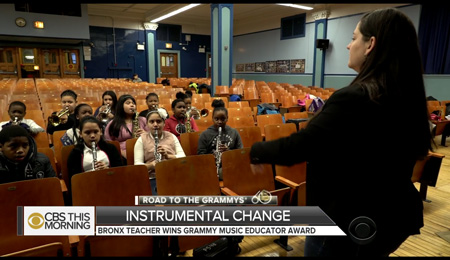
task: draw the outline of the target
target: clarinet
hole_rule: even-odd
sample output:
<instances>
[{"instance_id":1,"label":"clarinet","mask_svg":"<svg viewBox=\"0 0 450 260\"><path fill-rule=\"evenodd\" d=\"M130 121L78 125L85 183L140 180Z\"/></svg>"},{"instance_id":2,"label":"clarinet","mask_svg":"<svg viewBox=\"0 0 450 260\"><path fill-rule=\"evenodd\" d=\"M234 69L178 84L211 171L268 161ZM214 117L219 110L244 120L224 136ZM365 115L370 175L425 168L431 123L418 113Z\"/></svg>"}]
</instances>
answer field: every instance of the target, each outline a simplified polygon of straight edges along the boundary
<instances>
[{"instance_id":1,"label":"clarinet","mask_svg":"<svg viewBox=\"0 0 450 260\"><path fill-rule=\"evenodd\" d=\"M135 109L134 112L135 114L133 119L132 122L132 136L133 138L137 138L138 137L137 135L137 131L140 129L138 117L139 114L138 114Z\"/></svg>"},{"instance_id":2,"label":"clarinet","mask_svg":"<svg viewBox=\"0 0 450 260\"><path fill-rule=\"evenodd\" d=\"M217 171L219 170L221 162L221 152L219 150L219 146L221 142L222 131L222 127L219 127L218 132L218 134L216 142L216 148L215 155Z\"/></svg>"},{"instance_id":3,"label":"clarinet","mask_svg":"<svg viewBox=\"0 0 450 260\"><path fill-rule=\"evenodd\" d=\"M18 118L19 117L15 117L14 122L13 120L12 125L19 125Z\"/></svg>"},{"instance_id":4,"label":"clarinet","mask_svg":"<svg viewBox=\"0 0 450 260\"><path fill-rule=\"evenodd\" d=\"M97 161L97 153L96 144L94 141L91 143L91 147L93 155L92 167L92 171L95 171L95 165Z\"/></svg>"},{"instance_id":5,"label":"clarinet","mask_svg":"<svg viewBox=\"0 0 450 260\"><path fill-rule=\"evenodd\" d=\"M154 155L156 162L161 162L162 157L160 153L157 152L158 147L159 143L159 140L158 131L159 130L155 129L155 133L154 137L155 141L155 146Z\"/></svg>"}]
</instances>

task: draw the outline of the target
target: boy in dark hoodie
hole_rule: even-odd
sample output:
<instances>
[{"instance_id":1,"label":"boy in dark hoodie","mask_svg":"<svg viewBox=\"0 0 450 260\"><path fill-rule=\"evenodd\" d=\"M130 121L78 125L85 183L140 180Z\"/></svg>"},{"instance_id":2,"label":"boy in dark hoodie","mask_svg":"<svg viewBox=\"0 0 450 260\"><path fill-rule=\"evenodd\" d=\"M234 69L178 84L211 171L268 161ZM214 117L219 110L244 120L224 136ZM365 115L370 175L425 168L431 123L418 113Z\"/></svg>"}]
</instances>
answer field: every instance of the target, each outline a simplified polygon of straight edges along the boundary
<instances>
[{"instance_id":1,"label":"boy in dark hoodie","mask_svg":"<svg viewBox=\"0 0 450 260\"><path fill-rule=\"evenodd\" d=\"M38 153L36 144L33 138L29 134L27 130L20 126L16 125L12 125L4 128L0 133L0 184L19 181L49 177L57 177L48 157L42 153Z\"/></svg>"}]
</instances>

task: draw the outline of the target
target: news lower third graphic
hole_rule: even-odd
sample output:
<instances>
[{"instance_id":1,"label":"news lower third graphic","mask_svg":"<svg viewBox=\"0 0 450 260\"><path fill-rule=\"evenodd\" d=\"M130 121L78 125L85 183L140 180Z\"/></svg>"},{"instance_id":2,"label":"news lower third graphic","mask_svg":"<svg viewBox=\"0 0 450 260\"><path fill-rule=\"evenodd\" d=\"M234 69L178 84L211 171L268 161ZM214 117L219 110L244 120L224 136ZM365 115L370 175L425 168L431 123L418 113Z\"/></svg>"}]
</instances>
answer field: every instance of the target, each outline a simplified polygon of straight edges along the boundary
<instances>
[{"instance_id":1,"label":"news lower third graphic","mask_svg":"<svg viewBox=\"0 0 450 260\"><path fill-rule=\"evenodd\" d=\"M227 236L231 235L248 236L346 236L344 232L318 207L310 206L277 206L277 198L266 191L261 191L253 196L135 196L135 206L60 207L18 207L18 221L17 234L26 236L79 235L119 236Z\"/></svg>"}]
</instances>

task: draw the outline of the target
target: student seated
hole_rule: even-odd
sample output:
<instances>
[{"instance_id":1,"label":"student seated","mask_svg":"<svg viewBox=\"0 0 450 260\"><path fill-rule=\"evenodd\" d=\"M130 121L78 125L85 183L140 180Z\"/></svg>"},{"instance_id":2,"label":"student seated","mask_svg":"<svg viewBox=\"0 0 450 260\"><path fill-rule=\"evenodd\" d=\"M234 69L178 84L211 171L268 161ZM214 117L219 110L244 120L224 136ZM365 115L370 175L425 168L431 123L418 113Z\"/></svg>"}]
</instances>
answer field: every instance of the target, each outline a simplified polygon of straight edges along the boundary
<instances>
[{"instance_id":1,"label":"student seated","mask_svg":"<svg viewBox=\"0 0 450 260\"><path fill-rule=\"evenodd\" d=\"M194 132L198 131L198 127L195 122L194 118L187 118L186 111L186 106L183 100L183 93L179 92L177 95L177 99L174 100L171 105L173 111L173 115L167 119L166 124L165 122L164 130L168 131L172 133L180 140L180 134L188 132Z\"/></svg>"},{"instance_id":2,"label":"student seated","mask_svg":"<svg viewBox=\"0 0 450 260\"><path fill-rule=\"evenodd\" d=\"M149 112L150 111L158 109L159 107L159 98L157 94L152 92L153 93L149 93L146 97L146 103L148 107L149 108L145 110L140 112L139 115L140 117L144 117L145 118ZM170 118L169 117L167 110L163 108L159 108L162 109L162 111L161 112L165 118L166 119Z\"/></svg>"},{"instance_id":3,"label":"student seated","mask_svg":"<svg viewBox=\"0 0 450 260\"><path fill-rule=\"evenodd\" d=\"M48 157L44 154L37 152L37 145L26 129L17 125L5 126L0 133L0 184L31 179L37 179L49 177L56 177L56 174Z\"/></svg>"},{"instance_id":4,"label":"student seated","mask_svg":"<svg viewBox=\"0 0 450 260\"><path fill-rule=\"evenodd\" d=\"M76 118L76 121L72 128L68 129L65 134L61 137L61 142L62 142L64 146L70 145L77 144L80 139L80 132L79 127L81 119L86 116L92 116L93 111L91 106L88 104L82 103L78 105L75 108L74 114Z\"/></svg>"},{"instance_id":5,"label":"student seated","mask_svg":"<svg viewBox=\"0 0 450 260\"><path fill-rule=\"evenodd\" d=\"M152 189L152 194L156 195L155 165L160 161L183 157L186 157L179 141L174 134L163 130L165 125L165 118L162 109L156 109L149 112L147 116L147 125L150 130L147 134L141 135L136 141L134 149L134 165L145 165L149 172L149 176ZM155 147L157 148L155 152Z\"/></svg>"},{"instance_id":6,"label":"student seated","mask_svg":"<svg viewBox=\"0 0 450 260\"><path fill-rule=\"evenodd\" d=\"M71 152L68 159L68 169L70 178L74 175L79 173L96 170L106 169L110 167L117 167L123 165L120 153L114 145L109 143L104 140L101 128L102 126L101 122L94 116L86 116L81 119L79 129L80 127L80 141ZM93 160L94 152L96 153L96 162ZM96 150L93 152L93 142Z\"/></svg>"},{"instance_id":7,"label":"student seated","mask_svg":"<svg viewBox=\"0 0 450 260\"><path fill-rule=\"evenodd\" d=\"M8 109L8 113L11 119L10 121L1 122L0 125L0 132L4 127L12 125L19 125L29 131L31 135L35 135L40 132L45 132L45 129L37 124L34 120L30 119L26 119L24 118L26 114L26 106L23 102L19 101L15 101L11 102Z\"/></svg>"},{"instance_id":8,"label":"student seated","mask_svg":"<svg viewBox=\"0 0 450 260\"><path fill-rule=\"evenodd\" d=\"M166 79L162 80L161 84L164 86L170 86L170 81L167 77Z\"/></svg>"},{"instance_id":9,"label":"student seated","mask_svg":"<svg viewBox=\"0 0 450 260\"><path fill-rule=\"evenodd\" d=\"M133 83L137 83L142 82L142 80L138 75L137 73L134 73L132 78L129 80L133 82Z\"/></svg>"},{"instance_id":10,"label":"student seated","mask_svg":"<svg viewBox=\"0 0 450 260\"><path fill-rule=\"evenodd\" d=\"M181 98L182 98L185 103L186 107L186 113L190 115L190 117L195 118L193 119L198 119L201 117L200 112L196 107L192 107L192 95L193 95L192 91L188 90L184 92L186 93L178 92L177 95Z\"/></svg>"},{"instance_id":11,"label":"student seated","mask_svg":"<svg viewBox=\"0 0 450 260\"><path fill-rule=\"evenodd\" d=\"M48 137L49 143L49 147L54 147L53 132L61 130L67 130L71 128L75 124L76 120L74 113L74 110L77 104L77 95L74 91L70 90L66 90L61 93L60 98L61 96L61 102L62 110L57 112L53 112L53 117L56 115L63 115L58 118L59 122L55 122L54 121L55 125L48 121L47 130ZM69 111L66 114L65 111Z\"/></svg>"},{"instance_id":12,"label":"student seated","mask_svg":"<svg viewBox=\"0 0 450 260\"><path fill-rule=\"evenodd\" d=\"M103 132L108 122L112 120L114 118L115 110L117 102L117 97L114 91L110 90L106 90L102 95L102 105L100 106L95 110L94 115L95 116L102 122L103 128Z\"/></svg>"},{"instance_id":13,"label":"student seated","mask_svg":"<svg viewBox=\"0 0 450 260\"><path fill-rule=\"evenodd\" d=\"M114 119L110 121L106 127L105 132L105 139L108 141L119 141L120 145L121 151L122 156L126 159L126 140L139 137L141 134L145 134L148 130L145 118L139 117L136 108L136 102L134 97L128 94L123 94L125 95L120 96L118 102Z\"/></svg>"},{"instance_id":14,"label":"student seated","mask_svg":"<svg viewBox=\"0 0 450 260\"><path fill-rule=\"evenodd\" d=\"M239 149L243 149L243 144L240 136L237 130L226 125L228 118L228 112L223 101L224 100L213 100L212 105L214 108L212 115L213 121L214 124L204 131L201 134L199 138L197 152L198 155L203 154L214 154L216 158L216 163L219 180L223 180L222 179L221 154L228 150ZM221 132L218 132L220 128Z\"/></svg>"}]
</instances>

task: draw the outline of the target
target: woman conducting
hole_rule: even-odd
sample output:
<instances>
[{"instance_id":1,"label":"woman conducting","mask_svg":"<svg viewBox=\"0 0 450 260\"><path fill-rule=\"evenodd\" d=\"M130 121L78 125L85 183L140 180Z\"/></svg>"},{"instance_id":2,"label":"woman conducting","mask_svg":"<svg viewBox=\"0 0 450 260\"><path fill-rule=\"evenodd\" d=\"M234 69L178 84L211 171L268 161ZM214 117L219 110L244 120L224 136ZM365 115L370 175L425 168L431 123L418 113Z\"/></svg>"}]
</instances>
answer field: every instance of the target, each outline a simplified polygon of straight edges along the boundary
<instances>
[{"instance_id":1,"label":"woman conducting","mask_svg":"<svg viewBox=\"0 0 450 260\"><path fill-rule=\"evenodd\" d=\"M415 27L409 18L396 9L389 8L374 11L364 15L355 28L351 42L348 44L349 56L348 66L359 73L350 85L334 92L322 108L309 122L306 128L288 137L266 142L259 142L253 145L250 154L253 171L257 177L261 163L288 165L307 161L306 201L308 206L319 206L340 228L348 236L311 236L306 238L305 247L305 256L388 256L398 248L410 235L419 234L423 223L423 207L421 197L411 181L411 177L416 160L424 158L432 147L423 77L422 64ZM408 107L408 113L402 114L402 120L408 121L408 128L404 129L400 141L397 134L399 125L398 117L392 115L402 107Z\"/></svg>"}]
</instances>

